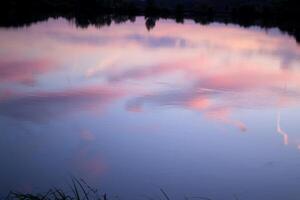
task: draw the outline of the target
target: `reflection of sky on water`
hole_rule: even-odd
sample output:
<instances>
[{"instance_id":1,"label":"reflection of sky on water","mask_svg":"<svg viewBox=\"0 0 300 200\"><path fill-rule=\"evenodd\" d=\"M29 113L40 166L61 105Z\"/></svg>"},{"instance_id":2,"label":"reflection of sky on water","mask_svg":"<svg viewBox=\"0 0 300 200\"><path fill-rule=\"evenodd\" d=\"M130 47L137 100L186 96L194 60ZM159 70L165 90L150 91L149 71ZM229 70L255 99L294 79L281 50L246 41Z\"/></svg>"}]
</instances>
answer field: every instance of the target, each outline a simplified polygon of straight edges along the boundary
<instances>
[{"instance_id":1,"label":"reflection of sky on water","mask_svg":"<svg viewBox=\"0 0 300 200\"><path fill-rule=\"evenodd\" d=\"M298 124L300 103L300 48L294 39L275 30L264 31L257 28L244 29L231 25L213 24L206 26L196 25L189 22L183 25L175 24L170 21L160 21L150 33L144 28L144 20L139 19L133 24L129 23L98 29L91 27L84 29L77 29L62 19L37 24L24 29L0 29L0 125L1 129L0 142L2 149L0 157L3 162L0 172L0 187L7 189L14 187L24 190L36 190L61 183L71 174L84 177L94 184L99 184L108 191L126 196L155 193L159 184L173 194L199 194L217 198L224 197L230 198L236 193L243 199L268 199L294 198L300 195L297 189L300 177L299 168L300 129Z\"/></svg>"}]
</instances>

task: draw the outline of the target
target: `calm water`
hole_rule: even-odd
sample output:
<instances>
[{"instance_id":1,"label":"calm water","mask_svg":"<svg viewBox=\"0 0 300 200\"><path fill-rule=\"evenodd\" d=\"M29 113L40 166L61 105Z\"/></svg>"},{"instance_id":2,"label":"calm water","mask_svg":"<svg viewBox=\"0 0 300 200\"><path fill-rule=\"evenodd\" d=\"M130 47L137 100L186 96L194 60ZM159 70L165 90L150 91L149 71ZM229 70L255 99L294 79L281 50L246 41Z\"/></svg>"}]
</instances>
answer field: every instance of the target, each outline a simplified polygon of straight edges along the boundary
<instances>
[{"instance_id":1,"label":"calm water","mask_svg":"<svg viewBox=\"0 0 300 200\"><path fill-rule=\"evenodd\" d=\"M234 195L243 200L283 200L300 199L300 45L291 37L275 29L265 30L255 27L245 29L235 25L218 24L202 25L187 21L184 25L165 20L158 21L154 30L146 31L144 18L138 18L135 23L113 24L109 27L80 29L62 19L48 21L17 29L0 29L0 192L5 195L10 189L31 192L44 191L51 187L65 187L72 176L83 178L91 185L122 199L139 199L144 195L155 197L161 195L158 188L164 188L173 199L181 199L185 196L205 196L216 200L234 199Z\"/></svg>"}]
</instances>

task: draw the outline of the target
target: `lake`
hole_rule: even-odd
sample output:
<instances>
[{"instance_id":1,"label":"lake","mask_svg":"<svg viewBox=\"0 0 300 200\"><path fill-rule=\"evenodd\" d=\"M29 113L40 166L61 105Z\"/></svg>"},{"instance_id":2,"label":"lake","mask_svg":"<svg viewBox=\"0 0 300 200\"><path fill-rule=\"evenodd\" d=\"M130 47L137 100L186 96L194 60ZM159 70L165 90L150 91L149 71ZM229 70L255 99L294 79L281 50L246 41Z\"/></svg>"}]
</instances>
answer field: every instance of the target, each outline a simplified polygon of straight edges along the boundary
<instances>
[{"instance_id":1,"label":"lake","mask_svg":"<svg viewBox=\"0 0 300 200\"><path fill-rule=\"evenodd\" d=\"M160 187L173 199L183 199L187 197L205 197L215 200L233 199L250 200L282 199L295 200L300 198L300 46L293 37L276 29L264 29L254 26L246 28L231 24L213 23L202 25L186 20L184 24L177 24L171 20L158 20L154 29L150 22L146 29L144 18L138 17L135 22L113 23L109 26L79 28L74 23L61 18L40 22L21 28L0 28L0 161L0 193L5 196L10 190L26 192L43 192L52 187L68 188L70 177L82 178L91 186L120 199L136 199L163 198Z\"/></svg>"}]
</instances>

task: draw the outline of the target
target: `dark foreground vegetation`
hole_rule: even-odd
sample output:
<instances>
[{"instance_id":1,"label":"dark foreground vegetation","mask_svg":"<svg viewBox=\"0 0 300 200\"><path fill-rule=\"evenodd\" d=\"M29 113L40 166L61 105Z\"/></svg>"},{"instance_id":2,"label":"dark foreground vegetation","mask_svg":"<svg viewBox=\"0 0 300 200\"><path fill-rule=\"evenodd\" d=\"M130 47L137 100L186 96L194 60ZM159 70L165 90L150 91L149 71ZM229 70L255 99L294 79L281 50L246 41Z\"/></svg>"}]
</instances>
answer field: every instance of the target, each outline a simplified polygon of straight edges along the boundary
<instances>
[{"instance_id":1,"label":"dark foreground vegetation","mask_svg":"<svg viewBox=\"0 0 300 200\"><path fill-rule=\"evenodd\" d=\"M68 191L63 190L56 188L51 189L47 192L43 193L35 193L37 194L30 193L10 192L8 196L3 200L108 200L117 199L119 200L123 198L115 195L109 195L105 193L102 193L96 189L90 187L84 180L80 179L73 178ZM157 200L171 200L172 198L160 187L159 193L156 197L152 197L147 195L140 195L133 197L134 199ZM185 200L199 199L200 200L212 200L211 198L202 196L183 196L182 199ZM234 194L232 200L238 200L239 198Z\"/></svg>"},{"instance_id":2,"label":"dark foreground vegetation","mask_svg":"<svg viewBox=\"0 0 300 200\"><path fill-rule=\"evenodd\" d=\"M100 194L100 192L99 191L95 189L90 187L84 180L80 179L73 178L69 188L70 191L65 191L61 189L55 188L51 189L48 191L44 193L38 193L34 194L32 193L10 192L6 198L3 199L10 200L91 200L108 200L108 196L106 193Z\"/></svg>"},{"instance_id":3,"label":"dark foreground vegetation","mask_svg":"<svg viewBox=\"0 0 300 200\"><path fill-rule=\"evenodd\" d=\"M154 28L156 20L160 18L170 18L174 19L179 23L183 23L185 19L193 19L195 22L203 24L213 22L236 23L245 26L258 25L262 27L277 27L281 30L287 32L295 37L298 42L300 41L300 21L298 18L300 11L300 0L171 0L76 0L5 0L0 3L0 26L4 27L21 26L28 25L34 22L48 19L50 17L63 17L74 21L79 27L86 27L89 25L95 25L99 27L106 25L110 25L112 21L119 23L129 20L134 21L136 16L145 16L147 20L146 25L148 29Z\"/></svg>"}]
</instances>

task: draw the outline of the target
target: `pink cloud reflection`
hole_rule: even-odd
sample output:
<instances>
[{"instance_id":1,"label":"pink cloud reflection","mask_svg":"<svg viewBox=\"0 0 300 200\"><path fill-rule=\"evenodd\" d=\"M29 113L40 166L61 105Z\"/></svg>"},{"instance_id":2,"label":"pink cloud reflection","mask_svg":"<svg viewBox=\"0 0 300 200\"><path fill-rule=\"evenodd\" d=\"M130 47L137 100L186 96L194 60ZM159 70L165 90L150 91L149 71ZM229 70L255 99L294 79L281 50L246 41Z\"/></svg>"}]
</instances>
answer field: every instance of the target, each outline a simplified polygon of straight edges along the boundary
<instances>
[{"instance_id":1,"label":"pink cloud reflection","mask_svg":"<svg viewBox=\"0 0 300 200\"><path fill-rule=\"evenodd\" d=\"M87 111L97 113L101 112L103 109L113 101L125 95L125 91L121 89L107 86L89 86L80 88L63 90L64 91L48 92L17 93L13 95L10 95L5 98L0 99L0 114L6 116L12 117L21 120L26 120L39 122L53 119L70 114L75 114L79 112L83 112ZM88 134L85 135L88 137Z\"/></svg>"},{"instance_id":2,"label":"pink cloud reflection","mask_svg":"<svg viewBox=\"0 0 300 200\"><path fill-rule=\"evenodd\" d=\"M45 59L41 59L39 60L32 60L14 61L10 61L0 60L0 82L16 82L28 85L32 85L35 83L35 79L37 75L43 74L48 72L54 69L56 65L53 65L53 62Z\"/></svg>"},{"instance_id":3,"label":"pink cloud reflection","mask_svg":"<svg viewBox=\"0 0 300 200\"><path fill-rule=\"evenodd\" d=\"M94 179L98 179L103 173L107 168L107 167L103 161L103 159L101 153L98 148L94 148L95 143L94 142L96 137L95 133L91 132L90 130L84 129L85 130L81 130L79 135L80 137L80 141L72 155L70 162L70 164L74 167L76 171L82 175L83 174L86 176L91 176L93 180Z\"/></svg>"},{"instance_id":4,"label":"pink cloud reflection","mask_svg":"<svg viewBox=\"0 0 300 200\"><path fill-rule=\"evenodd\" d=\"M50 61L56 61L55 66L64 66L65 72L60 67L53 71L55 75L70 75L75 89L68 89L70 85L58 84L58 92L49 92L37 87L41 92L31 91L21 94L14 92L10 88L0 95L0 114L25 119L41 119L45 116L57 116L82 110L97 110L96 107L101 109L124 95L125 89L131 98L126 105L127 111L142 112L147 104L163 107L169 105L200 112L208 119L236 127L243 132L249 129L246 124L238 119L233 119L234 114L237 110L247 108L271 108L300 106L300 47L292 37L282 34L277 29L267 32L256 27L246 29L238 26L221 24L197 25L188 20L184 27L167 20L157 22L158 28L148 32L144 26L144 19L138 18L135 24L127 23L99 29L92 27L85 29L77 29L63 20L51 20L47 23L40 23L28 28L26 33L0 30L0 42L5 50L0 60L0 82L4 82L32 84L43 74L48 74L54 68ZM49 85L53 84L57 79L47 77L42 80ZM82 84L92 83L100 86L95 88L82 86ZM88 140L93 138L88 132L81 134ZM37 59L30 60L23 58L33 54ZM278 125L277 130L283 134L283 130ZM158 82L166 82L164 86ZM37 34L40 40L36 40ZM11 37L15 41L14 46Z\"/></svg>"}]
</instances>

